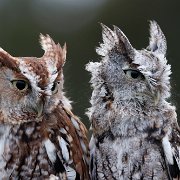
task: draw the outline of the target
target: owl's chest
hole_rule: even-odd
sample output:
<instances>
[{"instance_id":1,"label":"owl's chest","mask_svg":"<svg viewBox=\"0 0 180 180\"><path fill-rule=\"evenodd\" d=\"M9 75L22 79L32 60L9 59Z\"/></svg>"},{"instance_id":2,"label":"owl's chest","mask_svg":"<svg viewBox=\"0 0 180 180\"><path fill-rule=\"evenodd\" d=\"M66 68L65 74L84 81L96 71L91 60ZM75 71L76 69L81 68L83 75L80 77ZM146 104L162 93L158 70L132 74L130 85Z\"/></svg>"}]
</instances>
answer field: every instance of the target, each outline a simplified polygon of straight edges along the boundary
<instances>
[{"instance_id":1,"label":"owl's chest","mask_svg":"<svg viewBox=\"0 0 180 180\"><path fill-rule=\"evenodd\" d=\"M102 172L105 177L112 179L140 179L143 177L153 177L161 179L168 179L165 171L164 170L164 166L165 162L161 152L161 148L158 144L154 144L146 140L141 137L133 137L129 138L118 138L111 142L109 139L104 139L104 142L99 144L96 148L96 156L95 160L97 164L98 168L97 173L100 178ZM158 169L159 175L157 172Z\"/></svg>"},{"instance_id":2,"label":"owl's chest","mask_svg":"<svg viewBox=\"0 0 180 180\"><path fill-rule=\"evenodd\" d=\"M49 177L49 174L53 173L53 170L48 161L46 150L43 144L43 137L40 131L39 127L28 127L21 129L21 127L7 128L3 135L0 139L1 146L0 147L0 177L5 177L3 178L7 179L11 177L17 177L22 178L20 177L34 178L38 177L47 178Z\"/></svg>"}]
</instances>

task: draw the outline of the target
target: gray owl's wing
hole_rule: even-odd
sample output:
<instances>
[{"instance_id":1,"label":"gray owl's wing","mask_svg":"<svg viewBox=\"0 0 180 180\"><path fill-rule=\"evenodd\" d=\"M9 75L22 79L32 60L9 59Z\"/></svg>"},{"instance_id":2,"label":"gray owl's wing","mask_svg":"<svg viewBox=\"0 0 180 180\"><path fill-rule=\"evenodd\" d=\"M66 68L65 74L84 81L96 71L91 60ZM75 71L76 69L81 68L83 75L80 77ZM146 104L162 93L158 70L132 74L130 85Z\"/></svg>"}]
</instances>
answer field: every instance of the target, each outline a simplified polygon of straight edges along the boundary
<instances>
[{"instance_id":1,"label":"gray owl's wing","mask_svg":"<svg viewBox=\"0 0 180 180\"><path fill-rule=\"evenodd\" d=\"M171 144L173 157L174 163L172 169L170 171L172 178L175 178L180 179L180 132L179 128L175 128L177 129L173 129L172 134L172 138L170 142Z\"/></svg>"},{"instance_id":2,"label":"gray owl's wing","mask_svg":"<svg viewBox=\"0 0 180 180\"><path fill-rule=\"evenodd\" d=\"M92 136L89 144L90 150L90 169L91 179L93 180L97 179L96 174L97 168L95 158L96 160L95 147L96 149L95 144L95 140L93 136L92 134Z\"/></svg>"},{"instance_id":3,"label":"gray owl's wing","mask_svg":"<svg viewBox=\"0 0 180 180\"><path fill-rule=\"evenodd\" d=\"M180 130L178 126L175 126L172 130L172 132L171 133L166 135L163 139L162 144L163 142L163 148L166 160L166 164L168 169L169 177L170 179L175 180L175 179L178 180L180 179Z\"/></svg>"}]
</instances>

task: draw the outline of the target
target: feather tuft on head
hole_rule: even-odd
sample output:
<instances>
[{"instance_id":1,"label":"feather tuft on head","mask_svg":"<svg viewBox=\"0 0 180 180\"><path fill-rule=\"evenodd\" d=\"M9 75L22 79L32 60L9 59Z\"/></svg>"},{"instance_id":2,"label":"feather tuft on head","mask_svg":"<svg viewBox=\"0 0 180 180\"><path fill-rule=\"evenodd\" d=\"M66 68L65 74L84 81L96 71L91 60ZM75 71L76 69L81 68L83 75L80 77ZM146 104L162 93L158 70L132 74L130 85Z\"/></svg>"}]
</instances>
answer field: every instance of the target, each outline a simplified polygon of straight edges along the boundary
<instances>
[{"instance_id":1,"label":"feather tuft on head","mask_svg":"<svg viewBox=\"0 0 180 180\"><path fill-rule=\"evenodd\" d=\"M67 53L66 42L63 47L63 49L58 42L58 44L55 44L55 43L49 35L43 36L45 35L40 34L40 43L42 47L42 48L45 52L43 56L46 59L51 59L52 62L53 60L55 64L56 64L58 68L60 68L64 65L66 58L66 51Z\"/></svg>"},{"instance_id":2,"label":"feather tuft on head","mask_svg":"<svg viewBox=\"0 0 180 180\"><path fill-rule=\"evenodd\" d=\"M157 23L156 21L150 21L150 31L149 46L148 45L147 49L153 52L155 52L159 54L163 54L165 57L167 49L167 44L165 36L162 31L160 27Z\"/></svg>"}]
</instances>

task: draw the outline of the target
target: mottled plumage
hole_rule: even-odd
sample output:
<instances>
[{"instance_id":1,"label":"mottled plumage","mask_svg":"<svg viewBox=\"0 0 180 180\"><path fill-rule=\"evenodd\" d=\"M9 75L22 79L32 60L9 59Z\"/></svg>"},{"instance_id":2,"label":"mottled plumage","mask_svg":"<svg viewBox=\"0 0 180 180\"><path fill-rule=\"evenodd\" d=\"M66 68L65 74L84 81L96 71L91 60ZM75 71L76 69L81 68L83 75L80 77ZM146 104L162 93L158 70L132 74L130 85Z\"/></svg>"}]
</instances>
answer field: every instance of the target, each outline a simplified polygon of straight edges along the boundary
<instances>
[{"instance_id":1,"label":"mottled plumage","mask_svg":"<svg viewBox=\"0 0 180 180\"><path fill-rule=\"evenodd\" d=\"M88 114L91 121L93 134L90 142L91 174L92 179L112 179L123 180L130 179L137 180L144 179L142 180L152 179L157 180L180 179L180 129L177 123L177 118L174 106L166 100L170 97L170 77L171 71L166 59L166 51L167 47L165 37L156 21L150 21L150 42L147 49L137 50L133 48L128 39L118 27L114 26L114 31L102 24L103 32L102 31L103 43L97 48L97 52L103 59L99 62L91 62L87 65L87 69L92 75L91 82L93 89L91 100L91 108L89 108Z\"/></svg>"},{"instance_id":2,"label":"mottled plumage","mask_svg":"<svg viewBox=\"0 0 180 180\"><path fill-rule=\"evenodd\" d=\"M62 70L66 57L66 44L62 49L59 44L55 44L49 36L40 35L40 42L42 47L45 52L41 58L31 57L13 57L2 49L0 49L0 179L49 179L53 180L58 179L68 180L81 179L89 179L88 161L89 155L86 134L86 128L81 122L71 111L71 106L69 100L64 96L63 89L63 74Z\"/></svg>"}]
</instances>

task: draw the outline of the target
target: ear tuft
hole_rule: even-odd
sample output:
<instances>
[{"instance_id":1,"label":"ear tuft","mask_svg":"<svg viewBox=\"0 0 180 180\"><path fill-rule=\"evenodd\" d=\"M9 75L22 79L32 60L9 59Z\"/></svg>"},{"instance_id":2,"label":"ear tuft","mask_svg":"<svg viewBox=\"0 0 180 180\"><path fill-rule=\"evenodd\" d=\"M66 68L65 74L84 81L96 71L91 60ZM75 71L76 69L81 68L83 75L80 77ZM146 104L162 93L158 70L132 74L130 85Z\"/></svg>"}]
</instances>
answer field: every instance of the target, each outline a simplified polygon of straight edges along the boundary
<instances>
[{"instance_id":1,"label":"ear tuft","mask_svg":"<svg viewBox=\"0 0 180 180\"><path fill-rule=\"evenodd\" d=\"M103 42L96 50L97 54L102 55L100 56L105 56L113 49L117 50L120 54L125 55L125 54L129 56L130 58L133 57L134 57L134 53L135 51L131 44L130 43L128 39L125 35L117 26L113 26L114 28L114 30L113 31L105 25L101 23L102 28L102 32Z\"/></svg>"},{"instance_id":2,"label":"ear tuft","mask_svg":"<svg viewBox=\"0 0 180 180\"><path fill-rule=\"evenodd\" d=\"M0 49L0 67L3 66L5 66L15 71L19 72L19 63L18 58L12 56L4 50L1 48Z\"/></svg>"},{"instance_id":3,"label":"ear tuft","mask_svg":"<svg viewBox=\"0 0 180 180\"><path fill-rule=\"evenodd\" d=\"M133 55L134 53L134 49L126 36L117 26L114 26L114 31L118 38L118 49L121 54L124 54L125 53L129 55Z\"/></svg>"},{"instance_id":4,"label":"ear tuft","mask_svg":"<svg viewBox=\"0 0 180 180\"><path fill-rule=\"evenodd\" d=\"M102 33L103 43L100 44L100 47L96 48L97 55L98 54L102 56L105 56L114 48L116 43L118 43L118 39L116 35L112 30L102 23L101 22L102 29Z\"/></svg>"},{"instance_id":5,"label":"ear tuft","mask_svg":"<svg viewBox=\"0 0 180 180\"><path fill-rule=\"evenodd\" d=\"M167 49L167 44L165 36L162 31L160 27L157 23L156 21L150 21L150 32L149 47L148 45L147 49L153 52L155 52L159 54L163 54L165 57Z\"/></svg>"},{"instance_id":6,"label":"ear tuft","mask_svg":"<svg viewBox=\"0 0 180 180\"><path fill-rule=\"evenodd\" d=\"M56 45L52 39L48 34L45 36L41 34L40 35L40 43L42 47L42 48L45 52L50 51L54 50L53 49Z\"/></svg>"},{"instance_id":7,"label":"ear tuft","mask_svg":"<svg viewBox=\"0 0 180 180\"><path fill-rule=\"evenodd\" d=\"M42 47L42 48L45 52L42 58L46 61L52 61L48 63L53 64L58 67L57 68L57 69L61 69L65 62L66 58L66 43L62 48L59 43L57 44L55 44L55 43L49 35L43 36L45 35L40 34L40 43Z\"/></svg>"}]
</instances>

